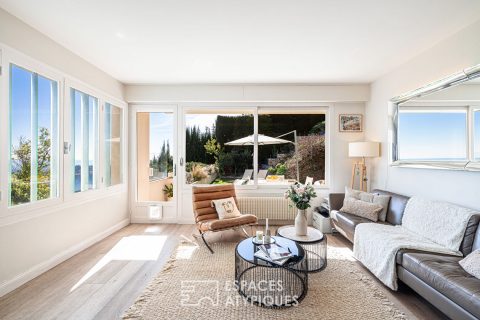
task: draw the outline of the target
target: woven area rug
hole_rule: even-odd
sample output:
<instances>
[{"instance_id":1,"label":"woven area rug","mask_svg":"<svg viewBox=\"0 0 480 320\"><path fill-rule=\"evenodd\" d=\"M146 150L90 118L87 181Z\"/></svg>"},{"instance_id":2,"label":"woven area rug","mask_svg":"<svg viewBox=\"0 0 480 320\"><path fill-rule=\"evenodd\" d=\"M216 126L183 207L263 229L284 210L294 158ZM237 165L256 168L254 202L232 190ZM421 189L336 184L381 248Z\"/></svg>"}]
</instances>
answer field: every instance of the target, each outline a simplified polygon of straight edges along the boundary
<instances>
[{"instance_id":1,"label":"woven area rug","mask_svg":"<svg viewBox=\"0 0 480 320\"><path fill-rule=\"evenodd\" d=\"M269 309L250 304L240 296L233 286L235 257L234 257L235 243L217 243L212 245L215 251L213 255L203 246L192 243L181 243L176 249L169 262L132 306L124 314L123 319L207 319L211 320L232 319L406 319L406 315L387 299L380 287L351 257L348 249L328 246L328 265L322 272L309 274L307 297L296 306L279 309ZM213 298L200 300L203 297Z\"/></svg>"}]
</instances>

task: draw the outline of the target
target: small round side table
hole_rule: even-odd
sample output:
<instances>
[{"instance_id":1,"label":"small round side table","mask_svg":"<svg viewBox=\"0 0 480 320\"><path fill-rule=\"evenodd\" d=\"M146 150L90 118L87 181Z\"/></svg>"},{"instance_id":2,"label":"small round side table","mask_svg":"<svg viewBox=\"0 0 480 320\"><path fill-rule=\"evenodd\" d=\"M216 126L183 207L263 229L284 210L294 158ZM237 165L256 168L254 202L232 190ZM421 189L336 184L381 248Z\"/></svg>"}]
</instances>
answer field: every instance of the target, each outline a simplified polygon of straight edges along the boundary
<instances>
[{"instance_id":1,"label":"small round side table","mask_svg":"<svg viewBox=\"0 0 480 320\"><path fill-rule=\"evenodd\" d=\"M237 246L235 252L235 278L239 293L249 301L262 307L273 308L291 307L296 305L302 301L308 291L308 280L307 265L308 261L305 258L305 251L300 245L293 241L282 237L275 237L276 243L284 248L289 250L293 255L284 265L278 265L261 259L256 257L255 253L260 250L259 246L253 243L252 238L248 238L240 242Z\"/></svg>"},{"instance_id":2,"label":"small round side table","mask_svg":"<svg viewBox=\"0 0 480 320\"><path fill-rule=\"evenodd\" d=\"M311 227L308 227L306 236L297 236L293 225L288 226L283 226L277 229L277 236L289 239L296 242L298 244L305 250L308 262L308 272L318 272L324 269L327 265L327 237L323 233L316 229Z\"/></svg>"}]
</instances>

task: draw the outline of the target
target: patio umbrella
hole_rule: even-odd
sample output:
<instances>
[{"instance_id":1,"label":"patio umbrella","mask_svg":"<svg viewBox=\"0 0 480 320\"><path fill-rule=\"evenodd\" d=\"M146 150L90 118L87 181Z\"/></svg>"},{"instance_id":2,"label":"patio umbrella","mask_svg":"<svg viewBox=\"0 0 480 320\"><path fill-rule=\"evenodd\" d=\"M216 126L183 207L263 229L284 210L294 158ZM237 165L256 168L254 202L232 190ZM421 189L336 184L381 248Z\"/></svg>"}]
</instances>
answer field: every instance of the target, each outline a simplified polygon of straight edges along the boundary
<instances>
[{"instance_id":1,"label":"patio umbrella","mask_svg":"<svg viewBox=\"0 0 480 320\"><path fill-rule=\"evenodd\" d=\"M258 134L258 145L272 145L277 144L294 143L292 142L284 139L276 138L268 136L262 134ZM249 136L225 143L225 145L232 146L241 146L254 145L254 135L249 135Z\"/></svg>"},{"instance_id":2,"label":"patio umbrella","mask_svg":"<svg viewBox=\"0 0 480 320\"><path fill-rule=\"evenodd\" d=\"M283 139L267 136L262 134L258 134L258 145L269 145L280 144L291 143L294 145L295 149L296 166L297 182L299 178L299 168L297 155L297 141L296 130L284 134L280 136L282 136L293 133L295 142ZM254 145L254 135L249 135L249 136L225 143L225 145L232 146L245 146Z\"/></svg>"}]
</instances>

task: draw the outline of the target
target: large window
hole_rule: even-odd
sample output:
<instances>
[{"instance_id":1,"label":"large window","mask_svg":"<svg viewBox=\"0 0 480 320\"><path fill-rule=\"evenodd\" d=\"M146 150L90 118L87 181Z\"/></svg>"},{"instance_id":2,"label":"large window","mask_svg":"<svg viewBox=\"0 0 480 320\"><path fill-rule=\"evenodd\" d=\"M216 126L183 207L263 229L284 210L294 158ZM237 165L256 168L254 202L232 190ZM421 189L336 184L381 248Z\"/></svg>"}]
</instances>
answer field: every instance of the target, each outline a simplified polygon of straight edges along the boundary
<instances>
[{"instance_id":1,"label":"large window","mask_svg":"<svg viewBox=\"0 0 480 320\"><path fill-rule=\"evenodd\" d=\"M216 112L207 110L193 112L185 114L186 172L186 184L220 184L224 183L251 184L253 180L253 148L254 118L252 112L240 110Z\"/></svg>"},{"instance_id":2,"label":"large window","mask_svg":"<svg viewBox=\"0 0 480 320\"><path fill-rule=\"evenodd\" d=\"M105 185L110 186L122 183L122 177L123 173L122 166L122 156L123 152L122 147L122 138L123 110L107 102L104 109L104 136L105 146L104 144L105 152Z\"/></svg>"},{"instance_id":3,"label":"large window","mask_svg":"<svg viewBox=\"0 0 480 320\"><path fill-rule=\"evenodd\" d=\"M398 160L421 160L444 161L452 161L467 160L468 156L467 125L467 108L451 109L443 108L420 108L400 107L398 123Z\"/></svg>"},{"instance_id":4,"label":"large window","mask_svg":"<svg viewBox=\"0 0 480 320\"><path fill-rule=\"evenodd\" d=\"M11 63L10 68L10 165L9 203L12 206L57 197L58 193L58 83L43 76L15 65Z\"/></svg>"},{"instance_id":5,"label":"large window","mask_svg":"<svg viewBox=\"0 0 480 320\"><path fill-rule=\"evenodd\" d=\"M72 119L71 123L73 160L72 167L74 179L72 188L75 193L97 188L98 170L97 160L98 152L98 128L99 124L98 117L98 99L75 89L71 89L71 103L72 109L71 111Z\"/></svg>"},{"instance_id":6,"label":"large window","mask_svg":"<svg viewBox=\"0 0 480 320\"><path fill-rule=\"evenodd\" d=\"M259 140L258 165L260 176L258 182L267 184L297 181L305 183L307 177L313 178L314 181L324 182L325 178L325 114L308 111L284 111L277 109L260 109L258 117L258 132L266 139L275 138L269 143L262 144Z\"/></svg>"},{"instance_id":7,"label":"large window","mask_svg":"<svg viewBox=\"0 0 480 320\"><path fill-rule=\"evenodd\" d=\"M319 184L324 183L325 179L325 113L314 110L301 110L291 111L295 108L258 108L256 112L248 110L209 109L190 111L185 114L186 174L185 180L187 184L212 184L233 183L237 185L287 185L297 181L304 183L308 176ZM257 123L257 136L255 137L255 123Z\"/></svg>"}]
</instances>

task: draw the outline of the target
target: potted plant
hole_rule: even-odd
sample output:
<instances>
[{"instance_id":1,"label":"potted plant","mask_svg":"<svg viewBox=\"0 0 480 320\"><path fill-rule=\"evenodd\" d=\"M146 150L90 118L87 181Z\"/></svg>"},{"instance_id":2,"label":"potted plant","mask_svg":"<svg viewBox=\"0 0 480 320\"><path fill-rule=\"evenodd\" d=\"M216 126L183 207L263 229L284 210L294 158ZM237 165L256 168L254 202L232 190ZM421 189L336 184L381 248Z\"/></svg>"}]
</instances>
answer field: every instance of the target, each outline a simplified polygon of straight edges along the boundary
<instances>
[{"instance_id":1,"label":"potted plant","mask_svg":"<svg viewBox=\"0 0 480 320\"><path fill-rule=\"evenodd\" d=\"M312 185L304 185L297 182L295 184L291 185L284 195L286 199L290 199L297 209L298 209L296 218L295 219L295 225L296 235L301 236L307 235L307 224L306 209L312 206L310 204L311 199L317 196Z\"/></svg>"},{"instance_id":2,"label":"potted plant","mask_svg":"<svg viewBox=\"0 0 480 320\"><path fill-rule=\"evenodd\" d=\"M173 191L174 193L173 183L169 183L171 184L167 184L163 187L163 191L166 197L167 197L167 201L171 201L173 198Z\"/></svg>"}]
</instances>

